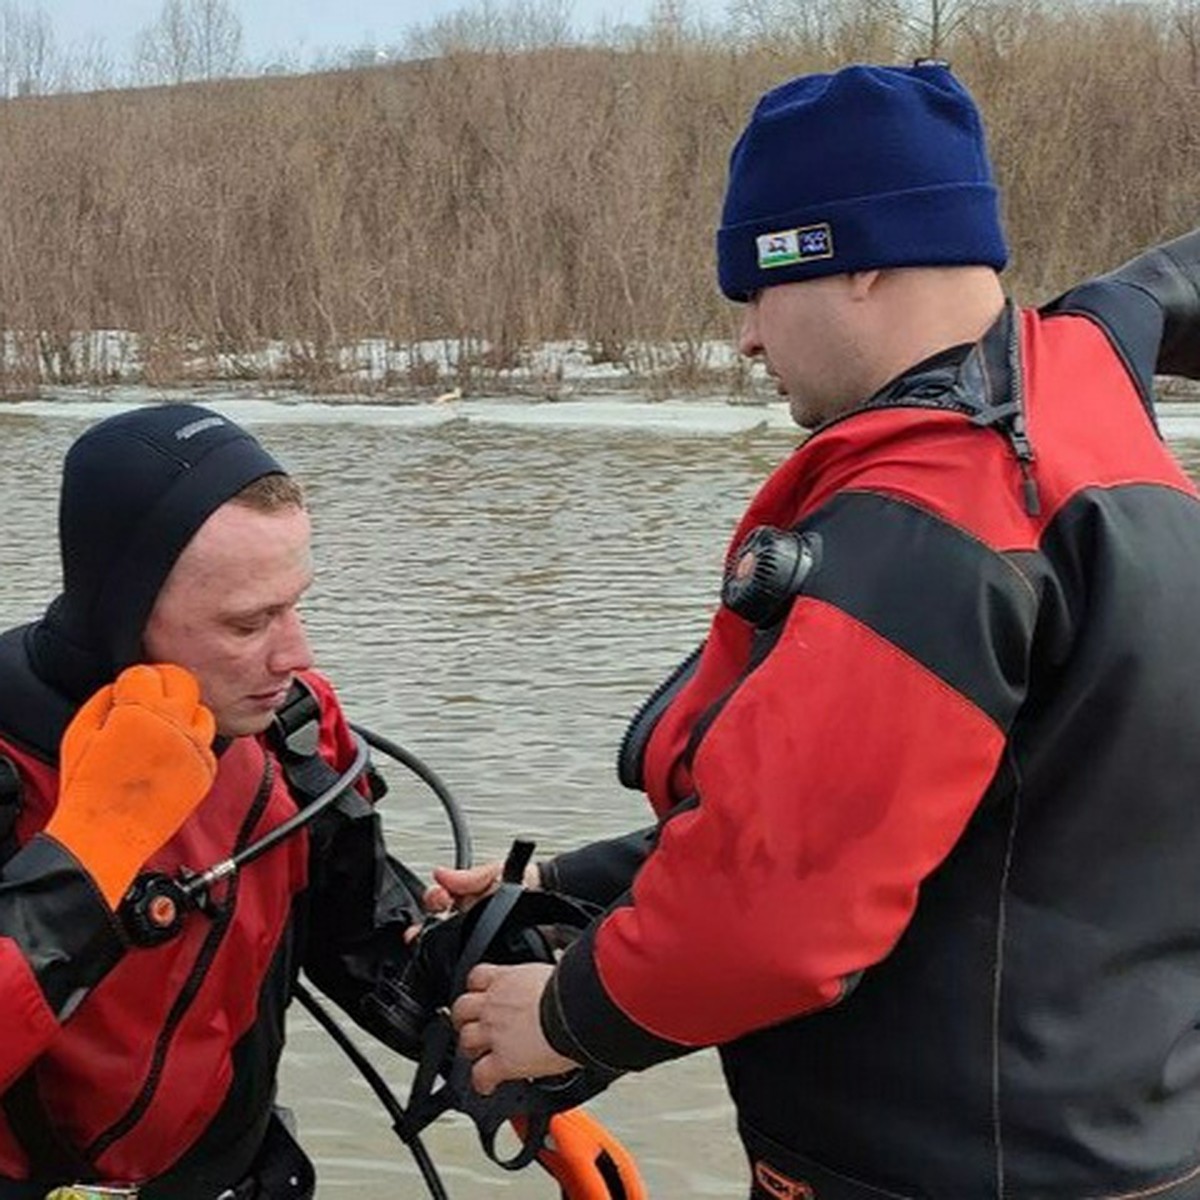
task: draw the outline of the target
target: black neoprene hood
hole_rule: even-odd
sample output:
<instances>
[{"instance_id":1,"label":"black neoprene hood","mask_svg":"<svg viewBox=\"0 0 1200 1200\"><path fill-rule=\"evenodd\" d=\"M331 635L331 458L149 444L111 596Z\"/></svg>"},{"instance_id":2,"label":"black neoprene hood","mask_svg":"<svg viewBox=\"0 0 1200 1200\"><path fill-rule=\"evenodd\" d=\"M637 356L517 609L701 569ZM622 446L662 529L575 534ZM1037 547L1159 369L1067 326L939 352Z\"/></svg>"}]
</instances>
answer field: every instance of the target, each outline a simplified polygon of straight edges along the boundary
<instances>
[{"instance_id":1,"label":"black neoprene hood","mask_svg":"<svg viewBox=\"0 0 1200 1200\"><path fill-rule=\"evenodd\" d=\"M143 631L156 598L178 556L210 514L246 486L264 475L285 473L283 467L244 429L214 411L188 403L141 407L104 420L84 433L69 449L64 466L59 518L64 590L58 605L61 619L72 640L108 661L114 673L140 659Z\"/></svg>"}]
</instances>

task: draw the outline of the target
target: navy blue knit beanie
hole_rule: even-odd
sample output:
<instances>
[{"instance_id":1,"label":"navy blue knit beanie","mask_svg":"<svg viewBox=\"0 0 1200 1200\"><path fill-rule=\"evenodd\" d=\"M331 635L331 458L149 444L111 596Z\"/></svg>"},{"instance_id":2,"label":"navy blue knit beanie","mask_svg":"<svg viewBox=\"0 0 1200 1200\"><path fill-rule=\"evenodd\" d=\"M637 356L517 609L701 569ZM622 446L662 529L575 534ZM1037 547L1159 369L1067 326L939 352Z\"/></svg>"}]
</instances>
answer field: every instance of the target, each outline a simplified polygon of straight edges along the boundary
<instances>
[{"instance_id":1,"label":"navy blue knit beanie","mask_svg":"<svg viewBox=\"0 0 1200 1200\"><path fill-rule=\"evenodd\" d=\"M210 514L250 483L268 474L285 473L282 467L250 434L228 419L199 405L173 404L141 407L101 421L81 435L69 449L64 466L59 518L64 590L53 608L62 633L94 658L107 678L140 658L143 631L156 598L177 557Z\"/></svg>"},{"instance_id":2,"label":"navy blue knit beanie","mask_svg":"<svg viewBox=\"0 0 1200 1200\"><path fill-rule=\"evenodd\" d=\"M732 153L722 224L716 238L720 289L732 300L745 301L754 291L776 284L853 271L887 267L980 264L1002 269L1008 258L979 114L969 94L943 63L929 62L908 68L852 66L835 73L799 77L763 95Z\"/></svg>"}]
</instances>

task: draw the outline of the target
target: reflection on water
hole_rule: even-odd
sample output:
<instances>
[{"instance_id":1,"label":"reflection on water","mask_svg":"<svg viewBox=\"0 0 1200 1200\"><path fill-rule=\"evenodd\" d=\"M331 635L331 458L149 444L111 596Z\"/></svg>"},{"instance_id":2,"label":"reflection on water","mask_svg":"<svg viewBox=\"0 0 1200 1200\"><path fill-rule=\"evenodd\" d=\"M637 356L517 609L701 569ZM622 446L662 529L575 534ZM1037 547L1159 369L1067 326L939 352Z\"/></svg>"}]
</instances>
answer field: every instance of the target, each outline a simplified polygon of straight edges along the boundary
<instances>
[{"instance_id":1,"label":"reflection on water","mask_svg":"<svg viewBox=\"0 0 1200 1200\"><path fill-rule=\"evenodd\" d=\"M403 743L435 767L468 809L478 857L499 856L516 833L532 833L546 853L645 824L644 801L616 785L613 759L627 719L650 688L702 637L717 594L720 561L734 521L759 481L785 456L796 437L776 423L747 428L660 421L656 429L549 426L407 419L387 422L354 413L310 419L303 408L221 406L262 431L263 438L308 485L315 520L318 576L305 610L321 664L334 676L353 718ZM715 1055L705 1053L621 1082L591 1106L636 1155L655 1198L745 1196L745 1173ZM421 1197L425 1188L368 1088L305 1014L296 1011L286 1057L282 1099L297 1110L305 1143L318 1162L322 1197ZM0 453L7 531L0 543L0 621L5 626L35 616L59 579L54 539L56 494L61 453L95 412L77 405L49 411L45 405L17 416L0 413ZM454 1200L498 1195L552 1199L558 1190L537 1168L506 1174L482 1157L469 1124L453 1117L439 1122L426 1139ZM445 821L419 786L394 772L383 815L393 850L421 871L451 856ZM407 1065L356 1038L402 1092L408 1084ZM1200 470L1200 442L1178 446L1191 471ZM734 914L714 914L714 936L733 923Z\"/></svg>"}]
</instances>

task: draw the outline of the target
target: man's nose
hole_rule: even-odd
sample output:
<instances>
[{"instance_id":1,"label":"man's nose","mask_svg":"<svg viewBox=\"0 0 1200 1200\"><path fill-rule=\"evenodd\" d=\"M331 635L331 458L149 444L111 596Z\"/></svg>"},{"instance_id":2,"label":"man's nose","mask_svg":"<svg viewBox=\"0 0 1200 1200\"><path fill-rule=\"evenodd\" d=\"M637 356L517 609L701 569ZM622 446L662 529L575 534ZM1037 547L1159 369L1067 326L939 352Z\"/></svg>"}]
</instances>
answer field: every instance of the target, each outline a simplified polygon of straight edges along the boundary
<instances>
[{"instance_id":1,"label":"man's nose","mask_svg":"<svg viewBox=\"0 0 1200 1200\"><path fill-rule=\"evenodd\" d=\"M277 634L268 664L273 673L282 675L307 670L313 666L313 658L303 621L298 611L292 609L281 618Z\"/></svg>"}]
</instances>

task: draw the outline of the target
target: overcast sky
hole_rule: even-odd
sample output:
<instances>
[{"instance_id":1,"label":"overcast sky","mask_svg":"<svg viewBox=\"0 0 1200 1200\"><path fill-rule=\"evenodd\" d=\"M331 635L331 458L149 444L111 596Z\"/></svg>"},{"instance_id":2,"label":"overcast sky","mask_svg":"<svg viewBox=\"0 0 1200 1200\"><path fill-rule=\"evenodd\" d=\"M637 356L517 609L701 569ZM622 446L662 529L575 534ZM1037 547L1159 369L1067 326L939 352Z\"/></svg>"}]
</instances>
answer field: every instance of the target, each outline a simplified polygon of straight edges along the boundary
<instances>
[{"instance_id":1,"label":"overcast sky","mask_svg":"<svg viewBox=\"0 0 1200 1200\"><path fill-rule=\"evenodd\" d=\"M476 6L467 0L229 0L243 27L243 53L250 62L259 64L287 56L307 63L323 53L369 46L387 46L401 43L405 29L429 23L437 17ZM63 50L100 38L114 59L126 58L136 34L154 21L162 9L162 0L18 0L17 7L26 12L42 10L53 24L57 43ZM571 7L577 32L592 32L601 21L643 23L651 9L652 0L575 0ZM724 0L685 0L686 11L716 17L725 12ZM494 9L503 10L506 0L490 0Z\"/></svg>"}]
</instances>

